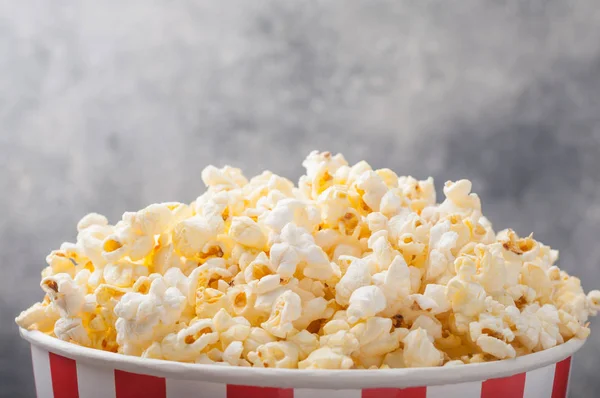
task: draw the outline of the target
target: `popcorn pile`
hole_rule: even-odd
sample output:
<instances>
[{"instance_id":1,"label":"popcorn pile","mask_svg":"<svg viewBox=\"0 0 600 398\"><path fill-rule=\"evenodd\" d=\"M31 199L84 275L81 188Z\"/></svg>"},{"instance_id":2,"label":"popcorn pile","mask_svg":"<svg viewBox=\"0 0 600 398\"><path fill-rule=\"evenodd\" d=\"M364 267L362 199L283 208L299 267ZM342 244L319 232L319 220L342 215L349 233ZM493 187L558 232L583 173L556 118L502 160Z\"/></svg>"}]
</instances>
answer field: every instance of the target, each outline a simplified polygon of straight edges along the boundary
<instances>
[{"instance_id":1,"label":"popcorn pile","mask_svg":"<svg viewBox=\"0 0 600 398\"><path fill-rule=\"evenodd\" d=\"M573 338L584 339L589 335L587 319L600 308L600 290L584 294L579 280L554 266L559 253L529 237L520 238L511 229L495 234L490 223L482 214L480 201L467 179L444 184L445 201L437 205L433 179L419 181L411 177L399 177L389 169L373 170L364 160L350 167L342 155L314 152L303 163L307 171L296 188L292 182L267 171L247 181L238 168L209 166L201 173L208 190L191 204L171 203L153 204L137 212L126 212L116 225L110 225L104 216L89 213L77 224L77 243L65 243L46 258L49 265L42 272L43 300L20 314L16 324L83 346L149 358L220 365L313 369L388 368L448 366L510 358L550 348Z\"/></svg>"}]
</instances>

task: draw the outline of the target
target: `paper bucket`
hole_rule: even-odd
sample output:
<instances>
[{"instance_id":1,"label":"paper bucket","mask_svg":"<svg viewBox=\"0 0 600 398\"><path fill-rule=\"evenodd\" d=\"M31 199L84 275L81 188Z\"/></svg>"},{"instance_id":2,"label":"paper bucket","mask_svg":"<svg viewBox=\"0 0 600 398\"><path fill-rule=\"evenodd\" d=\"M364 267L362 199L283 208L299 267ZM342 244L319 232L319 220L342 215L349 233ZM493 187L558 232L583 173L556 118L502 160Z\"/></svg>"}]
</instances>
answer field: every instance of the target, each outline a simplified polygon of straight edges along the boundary
<instances>
[{"instance_id":1,"label":"paper bucket","mask_svg":"<svg viewBox=\"0 0 600 398\"><path fill-rule=\"evenodd\" d=\"M513 398L565 398L567 393L572 356L585 342L575 339L548 350L510 360L451 367L374 370L323 370L271 369L192 364L138 358L91 349L64 342L35 331L21 330L22 337L31 343L33 366L38 398L170 398L182 397L215 398L411 398Z\"/></svg>"}]
</instances>

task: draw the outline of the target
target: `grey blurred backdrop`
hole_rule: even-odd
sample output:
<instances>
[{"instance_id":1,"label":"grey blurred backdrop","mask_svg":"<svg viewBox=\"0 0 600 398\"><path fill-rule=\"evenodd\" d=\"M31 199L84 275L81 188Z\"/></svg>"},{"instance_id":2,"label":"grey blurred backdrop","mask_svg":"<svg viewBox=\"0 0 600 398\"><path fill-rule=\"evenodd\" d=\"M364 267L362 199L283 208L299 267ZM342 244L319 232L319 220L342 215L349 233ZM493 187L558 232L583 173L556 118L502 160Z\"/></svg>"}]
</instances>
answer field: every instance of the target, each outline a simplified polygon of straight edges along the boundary
<instances>
[{"instance_id":1,"label":"grey blurred backdrop","mask_svg":"<svg viewBox=\"0 0 600 398\"><path fill-rule=\"evenodd\" d=\"M446 179L471 178L496 229L512 226L522 235L533 231L539 239L561 250L560 266L582 277L585 290L600 287L600 8L596 0L566 1L465 1L457 2L339 1L207 1L129 0L35 1L0 1L0 290L0 395L4 397L34 396L28 345L19 339L13 317L40 297L39 274L48 251L75 237L75 223L85 213L97 210L116 222L124 210L134 210L153 202L172 200L191 201L204 190L199 173L209 163L240 166L251 175L267 168L295 180L302 174L300 162L311 149L342 151L351 162L366 159L373 165L420 177L435 176L438 189ZM571 392L572 397L592 397L600 385L600 321L594 321L592 339L576 357Z\"/></svg>"}]
</instances>

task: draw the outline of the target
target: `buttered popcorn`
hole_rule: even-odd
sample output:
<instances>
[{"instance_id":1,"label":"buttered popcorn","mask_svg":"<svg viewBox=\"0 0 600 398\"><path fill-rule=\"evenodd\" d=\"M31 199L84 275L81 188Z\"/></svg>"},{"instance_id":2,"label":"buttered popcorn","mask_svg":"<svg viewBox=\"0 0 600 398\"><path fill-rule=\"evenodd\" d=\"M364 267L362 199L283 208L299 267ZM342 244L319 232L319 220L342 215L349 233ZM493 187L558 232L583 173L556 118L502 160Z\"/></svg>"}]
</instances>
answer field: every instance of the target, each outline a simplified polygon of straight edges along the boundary
<instances>
[{"instance_id":1,"label":"buttered popcorn","mask_svg":"<svg viewBox=\"0 0 600 398\"><path fill-rule=\"evenodd\" d=\"M313 151L302 164L307 169L296 188L292 182L268 171L248 180L239 168L209 166L201 173L207 191L190 204L172 202L153 204L137 212L126 212L114 226L102 215L90 213L77 223L77 243L66 243L48 255L41 282L45 298L17 316L16 324L82 346L148 358L216 365L312 369L357 369L451 366L510 358L551 348L572 338L585 339L590 333L587 320L600 309L600 290L584 294L580 281L554 266L559 253L529 237L519 237L513 230L494 232L468 179L444 184L445 199L438 205L432 178L421 181L384 169L374 170L364 161L350 166L342 155Z\"/></svg>"}]
</instances>

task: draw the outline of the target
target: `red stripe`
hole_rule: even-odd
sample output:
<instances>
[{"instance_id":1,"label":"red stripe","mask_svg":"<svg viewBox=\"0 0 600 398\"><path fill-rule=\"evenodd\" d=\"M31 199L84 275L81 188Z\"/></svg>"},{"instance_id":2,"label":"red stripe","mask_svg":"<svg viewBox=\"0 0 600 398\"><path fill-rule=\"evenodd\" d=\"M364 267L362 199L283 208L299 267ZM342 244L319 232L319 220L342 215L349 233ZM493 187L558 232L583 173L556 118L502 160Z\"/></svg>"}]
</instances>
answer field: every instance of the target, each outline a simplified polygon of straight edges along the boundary
<instances>
[{"instance_id":1,"label":"red stripe","mask_svg":"<svg viewBox=\"0 0 600 398\"><path fill-rule=\"evenodd\" d=\"M566 398L567 394L567 389L568 385L571 362L571 357L557 363L555 369L554 381L553 383L552 398Z\"/></svg>"},{"instance_id":2,"label":"red stripe","mask_svg":"<svg viewBox=\"0 0 600 398\"><path fill-rule=\"evenodd\" d=\"M426 398L426 387L413 387L411 388L400 389L388 388L370 389L366 389L362 390L362 398Z\"/></svg>"},{"instance_id":3,"label":"red stripe","mask_svg":"<svg viewBox=\"0 0 600 398\"><path fill-rule=\"evenodd\" d=\"M166 398L166 382L164 378L126 372L119 370L114 370L116 397L119 398Z\"/></svg>"},{"instance_id":4,"label":"red stripe","mask_svg":"<svg viewBox=\"0 0 600 398\"><path fill-rule=\"evenodd\" d=\"M519 374L503 378L491 379L483 382L482 385L481 398L503 398L507 397L516 398L523 398L525 385L526 374L524 373Z\"/></svg>"},{"instance_id":5,"label":"red stripe","mask_svg":"<svg viewBox=\"0 0 600 398\"><path fill-rule=\"evenodd\" d=\"M76 361L53 353L49 353L49 358L54 398L79 398L78 390Z\"/></svg>"},{"instance_id":6,"label":"red stripe","mask_svg":"<svg viewBox=\"0 0 600 398\"><path fill-rule=\"evenodd\" d=\"M249 386L237 385L227 385L227 398L293 398L293 389L284 389L264 387Z\"/></svg>"}]
</instances>

